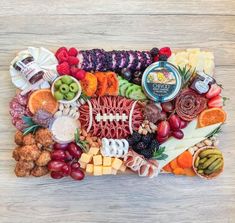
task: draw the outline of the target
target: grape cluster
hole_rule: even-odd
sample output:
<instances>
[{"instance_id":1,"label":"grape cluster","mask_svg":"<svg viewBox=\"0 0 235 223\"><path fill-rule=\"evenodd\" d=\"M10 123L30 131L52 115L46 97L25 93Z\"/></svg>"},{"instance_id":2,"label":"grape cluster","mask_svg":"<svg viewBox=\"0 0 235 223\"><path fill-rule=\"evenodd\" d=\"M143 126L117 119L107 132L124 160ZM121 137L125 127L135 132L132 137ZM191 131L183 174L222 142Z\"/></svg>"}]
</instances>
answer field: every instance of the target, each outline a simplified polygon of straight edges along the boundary
<instances>
[{"instance_id":1,"label":"grape cluster","mask_svg":"<svg viewBox=\"0 0 235 223\"><path fill-rule=\"evenodd\" d=\"M120 73L121 76L125 79L135 84L140 85L141 85L141 81L143 73L144 72L138 71L136 71L134 72L127 68L123 68Z\"/></svg>"},{"instance_id":2,"label":"grape cluster","mask_svg":"<svg viewBox=\"0 0 235 223\"><path fill-rule=\"evenodd\" d=\"M68 176L72 177L75 180L82 180L85 176L83 172L80 168L80 164L78 163L78 159L80 158L82 154L82 150L78 145L73 142L72 142L68 144L63 144L55 143L53 146L53 150L51 153L51 160L48 164L48 168L51 172L51 177L55 179L59 179Z\"/></svg>"}]
</instances>

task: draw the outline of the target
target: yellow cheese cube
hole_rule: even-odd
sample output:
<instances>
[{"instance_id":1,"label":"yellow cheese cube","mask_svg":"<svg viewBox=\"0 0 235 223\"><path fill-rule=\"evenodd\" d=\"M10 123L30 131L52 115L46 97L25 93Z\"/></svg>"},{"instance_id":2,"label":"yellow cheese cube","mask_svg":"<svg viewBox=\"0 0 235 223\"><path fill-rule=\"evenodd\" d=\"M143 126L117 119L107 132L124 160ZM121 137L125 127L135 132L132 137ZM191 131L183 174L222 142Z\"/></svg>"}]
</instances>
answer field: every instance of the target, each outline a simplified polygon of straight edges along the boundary
<instances>
[{"instance_id":1,"label":"yellow cheese cube","mask_svg":"<svg viewBox=\"0 0 235 223\"><path fill-rule=\"evenodd\" d=\"M87 164L86 168L86 172L91 174L92 172L93 174L94 166L93 164L92 164Z\"/></svg>"},{"instance_id":2,"label":"yellow cheese cube","mask_svg":"<svg viewBox=\"0 0 235 223\"><path fill-rule=\"evenodd\" d=\"M112 163L112 168L116 170L119 170L123 162L123 161L117 158L115 158Z\"/></svg>"},{"instance_id":3,"label":"yellow cheese cube","mask_svg":"<svg viewBox=\"0 0 235 223\"><path fill-rule=\"evenodd\" d=\"M97 155L93 156L93 164L97 166L102 165L102 155Z\"/></svg>"},{"instance_id":4,"label":"yellow cheese cube","mask_svg":"<svg viewBox=\"0 0 235 223\"><path fill-rule=\"evenodd\" d=\"M123 163L120 168L121 173L122 172L125 172L126 168L126 167Z\"/></svg>"},{"instance_id":5,"label":"yellow cheese cube","mask_svg":"<svg viewBox=\"0 0 235 223\"><path fill-rule=\"evenodd\" d=\"M112 174L115 175L117 174L117 170L116 169L112 169Z\"/></svg>"},{"instance_id":6,"label":"yellow cheese cube","mask_svg":"<svg viewBox=\"0 0 235 223\"><path fill-rule=\"evenodd\" d=\"M79 160L80 166L82 169L86 169L86 165L88 164L80 161Z\"/></svg>"},{"instance_id":7,"label":"yellow cheese cube","mask_svg":"<svg viewBox=\"0 0 235 223\"><path fill-rule=\"evenodd\" d=\"M94 176L97 176L102 175L102 166L94 166L94 173L93 171Z\"/></svg>"},{"instance_id":8,"label":"yellow cheese cube","mask_svg":"<svg viewBox=\"0 0 235 223\"><path fill-rule=\"evenodd\" d=\"M111 166L112 161L111 157L103 157L103 166Z\"/></svg>"},{"instance_id":9,"label":"yellow cheese cube","mask_svg":"<svg viewBox=\"0 0 235 223\"><path fill-rule=\"evenodd\" d=\"M97 147L91 147L88 153L89 154L93 155L97 155L98 151L99 153L99 148Z\"/></svg>"},{"instance_id":10,"label":"yellow cheese cube","mask_svg":"<svg viewBox=\"0 0 235 223\"><path fill-rule=\"evenodd\" d=\"M79 160L80 161L85 163L89 163L91 161L92 157L92 155L91 154L83 153L82 154Z\"/></svg>"},{"instance_id":11,"label":"yellow cheese cube","mask_svg":"<svg viewBox=\"0 0 235 223\"><path fill-rule=\"evenodd\" d=\"M103 173L104 174L112 174L112 167L110 166L104 166L102 167Z\"/></svg>"}]
</instances>

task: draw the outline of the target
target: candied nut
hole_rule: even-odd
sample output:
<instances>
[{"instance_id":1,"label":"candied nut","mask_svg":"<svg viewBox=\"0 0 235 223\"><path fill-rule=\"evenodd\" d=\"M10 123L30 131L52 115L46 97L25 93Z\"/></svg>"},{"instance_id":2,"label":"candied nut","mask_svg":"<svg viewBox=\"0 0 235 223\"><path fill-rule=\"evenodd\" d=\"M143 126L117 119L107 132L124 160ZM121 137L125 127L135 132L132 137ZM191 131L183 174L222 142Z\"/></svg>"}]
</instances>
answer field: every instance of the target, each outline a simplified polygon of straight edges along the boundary
<instances>
[{"instance_id":1,"label":"candied nut","mask_svg":"<svg viewBox=\"0 0 235 223\"><path fill-rule=\"evenodd\" d=\"M46 150L42 151L38 159L37 159L35 163L39 166L46 166L51 159L51 156L49 151L44 151Z\"/></svg>"},{"instance_id":2,"label":"candied nut","mask_svg":"<svg viewBox=\"0 0 235 223\"><path fill-rule=\"evenodd\" d=\"M15 136L15 142L16 144L21 146L22 144L23 146L23 137L24 137L22 132L20 131L16 131Z\"/></svg>"},{"instance_id":3,"label":"candied nut","mask_svg":"<svg viewBox=\"0 0 235 223\"><path fill-rule=\"evenodd\" d=\"M13 150L12 155L12 157L17 161L19 161L20 160L19 151L21 148L22 147L17 147Z\"/></svg>"},{"instance_id":4,"label":"candied nut","mask_svg":"<svg viewBox=\"0 0 235 223\"><path fill-rule=\"evenodd\" d=\"M28 145L21 147L21 148L18 152L18 154L20 158L20 160L29 161L34 161L38 159L41 153L41 152L36 145Z\"/></svg>"},{"instance_id":5,"label":"candied nut","mask_svg":"<svg viewBox=\"0 0 235 223\"><path fill-rule=\"evenodd\" d=\"M32 145L36 143L34 136L32 133L30 133L26 135L23 137L23 144L26 145Z\"/></svg>"},{"instance_id":6,"label":"candied nut","mask_svg":"<svg viewBox=\"0 0 235 223\"><path fill-rule=\"evenodd\" d=\"M98 138L96 137L92 137L92 139L95 143L96 142Z\"/></svg>"},{"instance_id":7,"label":"candied nut","mask_svg":"<svg viewBox=\"0 0 235 223\"><path fill-rule=\"evenodd\" d=\"M16 163L15 170L14 170L17 177L23 177L28 176L30 175L30 171L34 168L34 162L31 161L29 162L24 161L20 160L20 161Z\"/></svg>"},{"instance_id":8,"label":"candied nut","mask_svg":"<svg viewBox=\"0 0 235 223\"><path fill-rule=\"evenodd\" d=\"M37 131L35 135L35 138L36 142L41 144L46 147L47 147L54 144L54 141L53 140L51 131L48 129L44 129L42 128L38 130Z\"/></svg>"},{"instance_id":9,"label":"candied nut","mask_svg":"<svg viewBox=\"0 0 235 223\"><path fill-rule=\"evenodd\" d=\"M80 140L83 140L81 141L85 140L85 137L84 136L80 136Z\"/></svg>"},{"instance_id":10,"label":"candied nut","mask_svg":"<svg viewBox=\"0 0 235 223\"><path fill-rule=\"evenodd\" d=\"M195 153L199 148L200 147L195 146L192 147L194 150Z\"/></svg>"},{"instance_id":11,"label":"candied nut","mask_svg":"<svg viewBox=\"0 0 235 223\"><path fill-rule=\"evenodd\" d=\"M200 148L206 145L202 142L198 143L195 145Z\"/></svg>"},{"instance_id":12,"label":"candied nut","mask_svg":"<svg viewBox=\"0 0 235 223\"><path fill-rule=\"evenodd\" d=\"M194 153L194 148L192 147L191 146L188 150L191 154L192 156Z\"/></svg>"},{"instance_id":13,"label":"candied nut","mask_svg":"<svg viewBox=\"0 0 235 223\"><path fill-rule=\"evenodd\" d=\"M32 175L36 177L40 177L46 175L49 171L46 166L35 166L31 172L31 176Z\"/></svg>"}]
</instances>

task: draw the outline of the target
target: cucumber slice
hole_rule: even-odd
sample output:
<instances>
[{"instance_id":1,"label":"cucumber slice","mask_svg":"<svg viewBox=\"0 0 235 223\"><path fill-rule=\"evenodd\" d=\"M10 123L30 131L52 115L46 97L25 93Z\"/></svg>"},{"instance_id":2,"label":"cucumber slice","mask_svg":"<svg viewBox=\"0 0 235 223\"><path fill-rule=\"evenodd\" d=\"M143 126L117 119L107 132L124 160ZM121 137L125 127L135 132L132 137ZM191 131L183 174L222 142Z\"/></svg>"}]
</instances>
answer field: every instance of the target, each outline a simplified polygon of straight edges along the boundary
<instances>
[{"instance_id":1,"label":"cucumber slice","mask_svg":"<svg viewBox=\"0 0 235 223\"><path fill-rule=\"evenodd\" d=\"M121 80L119 80L119 87L120 87L124 84L130 84L127 80L123 79Z\"/></svg>"},{"instance_id":2,"label":"cucumber slice","mask_svg":"<svg viewBox=\"0 0 235 223\"><path fill-rule=\"evenodd\" d=\"M130 93L137 90L141 89L140 86L133 84L132 85L131 84L129 88L128 86L128 89L126 91L126 97L130 98L129 97Z\"/></svg>"},{"instance_id":3,"label":"cucumber slice","mask_svg":"<svg viewBox=\"0 0 235 223\"><path fill-rule=\"evenodd\" d=\"M136 100L146 100L147 98L143 91L141 90L143 89L140 89L133 91L129 94L129 98Z\"/></svg>"}]
</instances>

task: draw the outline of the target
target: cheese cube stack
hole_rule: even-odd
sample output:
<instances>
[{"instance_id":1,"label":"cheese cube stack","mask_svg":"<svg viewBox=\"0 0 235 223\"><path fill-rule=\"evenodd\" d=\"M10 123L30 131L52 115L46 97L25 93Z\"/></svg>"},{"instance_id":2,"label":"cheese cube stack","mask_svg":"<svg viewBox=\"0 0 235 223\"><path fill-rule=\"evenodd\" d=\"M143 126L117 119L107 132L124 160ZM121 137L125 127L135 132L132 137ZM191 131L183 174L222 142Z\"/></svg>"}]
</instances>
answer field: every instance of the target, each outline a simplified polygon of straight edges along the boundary
<instances>
[{"instance_id":1,"label":"cheese cube stack","mask_svg":"<svg viewBox=\"0 0 235 223\"><path fill-rule=\"evenodd\" d=\"M121 159L117 158L106 157L99 154L100 149L96 147L91 147L88 153L83 153L80 158L79 161L81 168L85 169L86 173L89 174L93 174L94 176L98 176L103 175L112 174L116 175L118 171L120 171L125 172L126 168L126 167Z\"/></svg>"}]
</instances>

